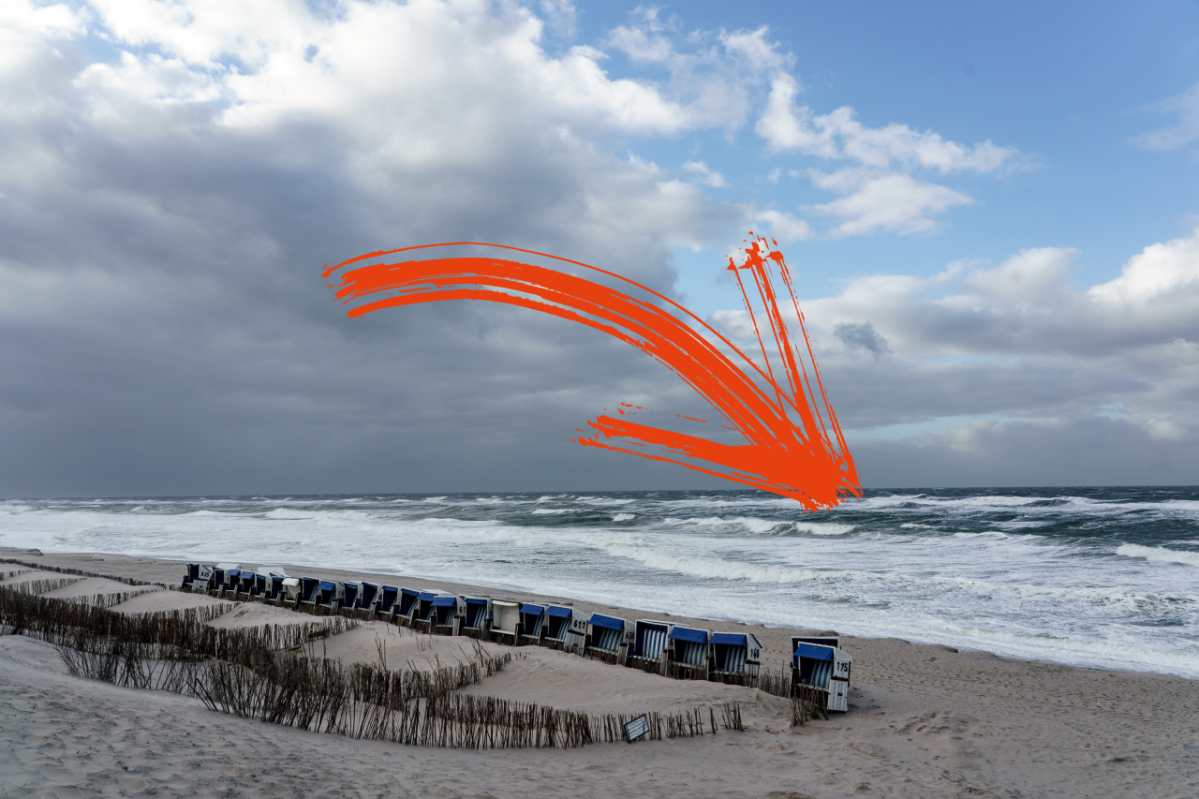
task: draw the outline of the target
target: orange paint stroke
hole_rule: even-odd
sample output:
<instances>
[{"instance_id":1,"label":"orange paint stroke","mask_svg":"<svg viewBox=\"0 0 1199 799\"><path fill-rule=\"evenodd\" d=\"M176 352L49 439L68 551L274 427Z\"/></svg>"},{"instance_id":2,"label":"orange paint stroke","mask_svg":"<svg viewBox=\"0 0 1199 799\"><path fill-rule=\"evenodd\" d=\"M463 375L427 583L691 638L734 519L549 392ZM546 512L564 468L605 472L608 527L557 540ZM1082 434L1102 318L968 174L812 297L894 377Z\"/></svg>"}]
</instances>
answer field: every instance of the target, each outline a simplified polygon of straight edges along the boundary
<instances>
[{"instance_id":1,"label":"orange paint stroke","mask_svg":"<svg viewBox=\"0 0 1199 799\"><path fill-rule=\"evenodd\" d=\"M765 372L729 340L682 306L644 286L613 273L580 262L505 245L465 242L425 245L368 253L324 269L323 277L371 258L431 248L470 245L491 247L546 257L613 278L652 296L661 304L640 300L618 290L581 277L517 261L480 257L449 257L361 266L341 272L341 285L327 284L345 304L361 300L346 313L355 318L384 308L454 300L484 300L536 310L601 330L639 349L667 367L703 397L747 442L733 446L601 414L588 422L593 433L573 439L576 443L677 464L795 499L808 510L833 507L849 496L862 496L856 469L822 384L786 264L776 245L758 236L744 248L744 263L730 261L765 361ZM802 349L794 344L779 304L775 271L794 309L803 341ZM749 272L762 310L756 311L741 273ZM728 349L738 360L728 357L713 341ZM764 338L759 312L770 330Z\"/></svg>"}]
</instances>

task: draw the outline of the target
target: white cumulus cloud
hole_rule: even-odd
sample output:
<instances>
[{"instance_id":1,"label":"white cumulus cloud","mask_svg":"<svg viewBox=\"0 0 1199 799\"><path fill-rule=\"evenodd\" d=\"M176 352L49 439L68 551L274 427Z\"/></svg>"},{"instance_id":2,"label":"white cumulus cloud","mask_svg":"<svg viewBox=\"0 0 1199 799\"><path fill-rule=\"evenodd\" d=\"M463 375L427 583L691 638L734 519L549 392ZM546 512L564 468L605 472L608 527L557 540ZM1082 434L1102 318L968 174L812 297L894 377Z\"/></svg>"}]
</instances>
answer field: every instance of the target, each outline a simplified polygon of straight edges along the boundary
<instances>
[{"instance_id":1,"label":"white cumulus cloud","mask_svg":"<svg viewBox=\"0 0 1199 799\"><path fill-rule=\"evenodd\" d=\"M918 131L902 123L873 128L861 124L852 108L842 107L822 116L796 101L803 88L797 79L783 72L773 76L768 101L754 129L764 139L773 153L798 153L828 161L854 161L857 165L829 173L810 169L807 174L816 186L844 196L829 203L813 206L813 210L840 220L830 233L835 237L887 232L899 234L928 233L938 229L937 216L950 208L974 203L972 198L957 190L912 176L918 169L945 175L956 173L993 174L1020 162L1018 151L986 141L969 146L945 139L934 131ZM791 175L803 174L793 169Z\"/></svg>"},{"instance_id":2,"label":"white cumulus cloud","mask_svg":"<svg viewBox=\"0 0 1199 799\"><path fill-rule=\"evenodd\" d=\"M834 237L868 234L882 231L901 234L926 233L937 229L936 215L955 206L972 204L973 200L968 196L943 186L918 180L906 174L893 172L877 174L867 170L845 170L830 174L813 173L811 178L817 186L846 195L829 203L813 206L813 210L842 220L832 231Z\"/></svg>"}]
</instances>

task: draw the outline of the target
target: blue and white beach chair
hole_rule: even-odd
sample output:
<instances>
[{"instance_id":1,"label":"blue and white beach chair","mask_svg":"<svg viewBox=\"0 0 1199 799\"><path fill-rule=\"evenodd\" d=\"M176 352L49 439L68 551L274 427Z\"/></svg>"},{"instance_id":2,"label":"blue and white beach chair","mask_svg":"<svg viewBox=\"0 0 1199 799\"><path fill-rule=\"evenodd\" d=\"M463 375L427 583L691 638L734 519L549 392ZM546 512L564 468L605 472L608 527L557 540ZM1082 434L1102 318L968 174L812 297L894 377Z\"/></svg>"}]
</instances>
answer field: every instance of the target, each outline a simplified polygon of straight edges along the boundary
<instances>
[{"instance_id":1,"label":"blue and white beach chair","mask_svg":"<svg viewBox=\"0 0 1199 799\"><path fill-rule=\"evenodd\" d=\"M342 607L353 610L359 597L360 591L360 584L355 582L347 582L342 583L344 592L342 603Z\"/></svg>"},{"instance_id":2,"label":"blue and white beach chair","mask_svg":"<svg viewBox=\"0 0 1199 799\"><path fill-rule=\"evenodd\" d=\"M454 595L448 592L434 589L428 589L419 593L412 613L411 626L419 632L432 633L435 619L434 610L434 601L440 598L447 598L451 600L449 604L453 605ZM443 603L437 607L444 607L446 603Z\"/></svg>"},{"instance_id":3,"label":"blue and white beach chair","mask_svg":"<svg viewBox=\"0 0 1199 799\"><path fill-rule=\"evenodd\" d=\"M520 609L520 630L517 641L518 645L536 645L540 643L544 627L546 606L540 604L524 603Z\"/></svg>"},{"instance_id":4,"label":"blue and white beach chair","mask_svg":"<svg viewBox=\"0 0 1199 799\"><path fill-rule=\"evenodd\" d=\"M265 597L265 601L274 604L279 604L285 595L284 581L289 579L278 574L271 574Z\"/></svg>"},{"instance_id":5,"label":"blue and white beach chair","mask_svg":"<svg viewBox=\"0 0 1199 799\"><path fill-rule=\"evenodd\" d=\"M282 581L288 577L282 567L274 566L260 566L255 573L252 589L250 595L257 598L261 601L276 602L282 590Z\"/></svg>"},{"instance_id":6,"label":"blue and white beach chair","mask_svg":"<svg viewBox=\"0 0 1199 799\"><path fill-rule=\"evenodd\" d=\"M231 598L235 598L240 581L241 570L240 567L233 567L223 570L217 570L223 572L223 579L218 586L217 594L219 598L229 594Z\"/></svg>"},{"instance_id":7,"label":"blue and white beach chair","mask_svg":"<svg viewBox=\"0 0 1199 799\"><path fill-rule=\"evenodd\" d=\"M297 603L297 607L311 606L315 607L319 597L317 591L321 582L318 578L300 577L299 598Z\"/></svg>"},{"instance_id":8,"label":"blue and white beach chair","mask_svg":"<svg viewBox=\"0 0 1199 799\"><path fill-rule=\"evenodd\" d=\"M465 605L465 613L461 628L461 634L474 638L486 640L489 636L492 618L492 602L489 598L475 597L463 597Z\"/></svg>"},{"instance_id":9,"label":"blue and white beach chair","mask_svg":"<svg viewBox=\"0 0 1199 799\"><path fill-rule=\"evenodd\" d=\"M214 595L219 596L224 589L227 578L227 574L232 571L240 571L240 564L228 563L219 563L213 568L208 582L203 590L208 593Z\"/></svg>"},{"instance_id":10,"label":"blue and white beach chair","mask_svg":"<svg viewBox=\"0 0 1199 799\"><path fill-rule=\"evenodd\" d=\"M792 658L792 696L814 692L827 711L848 711L848 697L852 659L847 653L835 646L805 642L802 637L793 637L792 642L795 647Z\"/></svg>"},{"instance_id":11,"label":"blue and white beach chair","mask_svg":"<svg viewBox=\"0 0 1199 799\"><path fill-rule=\"evenodd\" d=\"M492 600L492 623L490 631L490 640L515 646L520 627L520 603L497 600Z\"/></svg>"},{"instance_id":12,"label":"blue and white beach chair","mask_svg":"<svg viewBox=\"0 0 1199 799\"><path fill-rule=\"evenodd\" d=\"M710 641L712 657L712 677L715 681L752 687L757 687L760 670L761 644L752 634L730 633L714 633Z\"/></svg>"},{"instance_id":13,"label":"blue and white beach chair","mask_svg":"<svg viewBox=\"0 0 1199 799\"><path fill-rule=\"evenodd\" d=\"M400 626L411 625L415 612L418 607L418 599L421 592L415 590L401 587L395 601L392 606L392 620Z\"/></svg>"},{"instance_id":14,"label":"blue and white beach chair","mask_svg":"<svg viewBox=\"0 0 1199 799\"><path fill-rule=\"evenodd\" d=\"M258 573L253 570L241 570L235 592L235 597L248 599L254 596L256 592Z\"/></svg>"},{"instance_id":15,"label":"blue and white beach chair","mask_svg":"<svg viewBox=\"0 0 1199 799\"><path fill-rule=\"evenodd\" d=\"M383 619L394 621L395 617L394 610L397 606L400 589L394 586L383 585L380 589L379 594L378 601L374 609L376 619Z\"/></svg>"},{"instance_id":16,"label":"blue and white beach chair","mask_svg":"<svg viewBox=\"0 0 1199 799\"><path fill-rule=\"evenodd\" d=\"M433 599L429 619L430 633L440 635L458 635L460 626L465 615L466 604L464 599L458 596L451 595L447 596L438 596Z\"/></svg>"},{"instance_id":17,"label":"blue and white beach chair","mask_svg":"<svg viewBox=\"0 0 1199 799\"><path fill-rule=\"evenodd\" d=\"M671 629L668 636L666 663L666 675L678 679L688 679L707 680L709 675L710 641L711 633L708 631L675 625Z\"/></svg>"},{"instance_id":18,"label":"blue and white beach chair","mask_svg":"<svg viewBox=\"0 0 1199 799\"><path fill-rule=\"evenodd\" d=\"M359 590L352 607L356 615L362 618L373 619L380 597L378 585L364 581L359 584Z\"/></svg>"},{"instance_id":19,"label":"blue and white beach chair","mask_svg":"<svg viewBox=\"0 0 1199 799\"><path fill-rule=\"evenodd\" d=\"M193 591L196 583L200 576L201 564L187 564L184 577L180 585L180 590L185 591Z\"/></svg>"},{"instance_id":20,"label":"blue and white beach chair","mask_svg":"<svg viewBox=\"0 0 1199 799\"><path fill-rule=\"evenodd\" d=\"M637 620L635 625L633 642L628 654L626 666L652 673L664 673L667 641L672 625L668 623L655 620Z\"/></svg>"},{"instance_id":21,"label":"blue and white beach chair","mask_svg":"<svg viewBox=\"0 0 1199 799\"><path fill-rule=\"evenodd\" d=\"M563 651L581 654L586 641L587 619L581 614L576 613L572 608L550 605L546 607L543 645Z\"/></svg>"},{"instance_id":22,"label":"blue and white beach chair","mask_svg":"<svg viewBox=\"0 0 1199 799\"><path fill-rule=\"evenodd\" d=\"M329 581L320 581L315 593L316 599L315 606L330 615L335 615L339 613L344 597L344 583Z\"/></svg>"},{"instance_id":23,"label":"blue and white beach chair","mask_svg":"<svg viewBox=\"0 0 1199 799\"><path fill-rule=\"evenodd\" d=\"M635 632L634 626L624 619L593 613L589 621L589 629L584 650L585 656L615 664L624 664L627 658L628 649L633 640Z\"/></svg>"},{"instance_id":24,"label":"blue and white beach chair","mask_svg":"<svg viewBox=\"0 0 1199 799\"><path fill-rule=\"evenodd\" d=\"M211 586L216 566L211 564L188 564L186 573L180 590L194 592L207 593Z\"/></svg>"},{"instance_id":25,"label":"blue and white beach chair","mask_svg":"<svg viewBox=\"0 0 1199 799\"><path fill-rule=\"evenodd\" d=\"M281 591L276 600L277 605L297 608L302 597L302 581L298 578L287 577L283 581Z\"/></svg>"}]
</instances>

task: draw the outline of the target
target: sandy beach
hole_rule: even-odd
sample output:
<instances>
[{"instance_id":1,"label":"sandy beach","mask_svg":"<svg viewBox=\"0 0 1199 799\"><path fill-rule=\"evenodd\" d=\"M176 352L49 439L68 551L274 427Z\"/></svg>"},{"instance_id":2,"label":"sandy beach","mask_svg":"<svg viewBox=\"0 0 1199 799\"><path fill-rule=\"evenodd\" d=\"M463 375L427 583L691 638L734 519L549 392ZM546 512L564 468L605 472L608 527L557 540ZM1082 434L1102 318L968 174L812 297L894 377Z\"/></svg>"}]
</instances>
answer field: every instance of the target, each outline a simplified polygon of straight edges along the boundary
<instances>
[{"instance_id":1,"label":"sandy beach","mask_svg":"<svg viewBox=\"0 0 1199 799\"><path fill-rule=\"evenodd\" d=\"M126 689L70 676L53 645L11 634L0 639L0 796L307 796L518 797L532 796L829 797L1191 797L1199 795L1199 682L1175 677L1067 667L897 640L842 637L842 647L855 658L849 712L791 728L788 702L751 688L667 679L536 647L486 646L521 654L502 672L463 692L595 713L681 710L740 701L747 729L694 738L556 749L477 751L415 747L310 733L208 711L198 700L167 693ZM384 623L368 623L324 642L324 656L348 662L377 660L381 643L390 663L448 662L465 653L463 639L420 636ZM0 548L0 557L170 585L179 582L183 563L112 555L54 554ZM224 602L213 598L90 578L45 592L52 597L133 594L112 609L138 613ZM290 567L288 573L429 587L522 600L549 600L627 618L666 618L652 609L603 606L579 601L385 575ZM313 617L255 603L245 603L212 623L239 626L308 621ZM779 670L786 661L789 635L807 630L799 619L794 629L744 625L764 643L763 669ZM61 579L67 575L29 570L6 581ZM713 630L734 626L672 616L670 620Z\"/></svg>"}]
</instances>

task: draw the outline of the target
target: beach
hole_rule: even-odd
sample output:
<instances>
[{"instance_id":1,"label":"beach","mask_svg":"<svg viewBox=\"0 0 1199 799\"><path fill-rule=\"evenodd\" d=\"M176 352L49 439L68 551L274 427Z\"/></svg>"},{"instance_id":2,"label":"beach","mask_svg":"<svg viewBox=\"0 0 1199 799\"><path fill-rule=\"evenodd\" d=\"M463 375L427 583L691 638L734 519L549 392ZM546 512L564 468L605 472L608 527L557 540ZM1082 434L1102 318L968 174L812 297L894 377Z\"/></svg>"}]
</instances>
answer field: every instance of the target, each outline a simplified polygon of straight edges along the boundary
<instances>
[{"instance_id":1,"label":"beach","mask_svg":"<svg viewBox=\"0 0 1199 799\"><path fill-rule=\"evenodd\" d=\"M197 700L164 692L132 690L70 676L53 646L12 634L0 638L0 736L0 796L118 796L157 793L178 796L429 796L446 797L587 796L906 797L1187 797L1199 794L1199 682L1173 676L1065 666L895 639L842 637L842 648L854 657L850 710L792 728L787 702L752 688L662 678L537 647L489 646L521 654L503 672L465 690L469 693L593 712L670 711L737 700L742 705L746 731L631 744L593 744L576 749L464 750L415 747L305 732L209 711ZM656 618L703 628L752 632L764 644L763 670L782 668L791 634L833 631L710 621L572 599L366 572L344 572L302 566L287 570L336 580L361 579L527 601L550 600L629 619ZM173 585L183 574L182 561L103 554L38 553L0 548L0 558ZM324 655L348 661L378 659L377 640L395 648L393 657L416 657L412 632L374 622L327 640ZM138 595L113 609L134 614L222 600L163 590ZM218 623L262 625L290 611L247 602ZM81 584L58 592L104 593L103 586ZM434 638L446 658L459 639Z\"/></svg>"}]
</instances>

